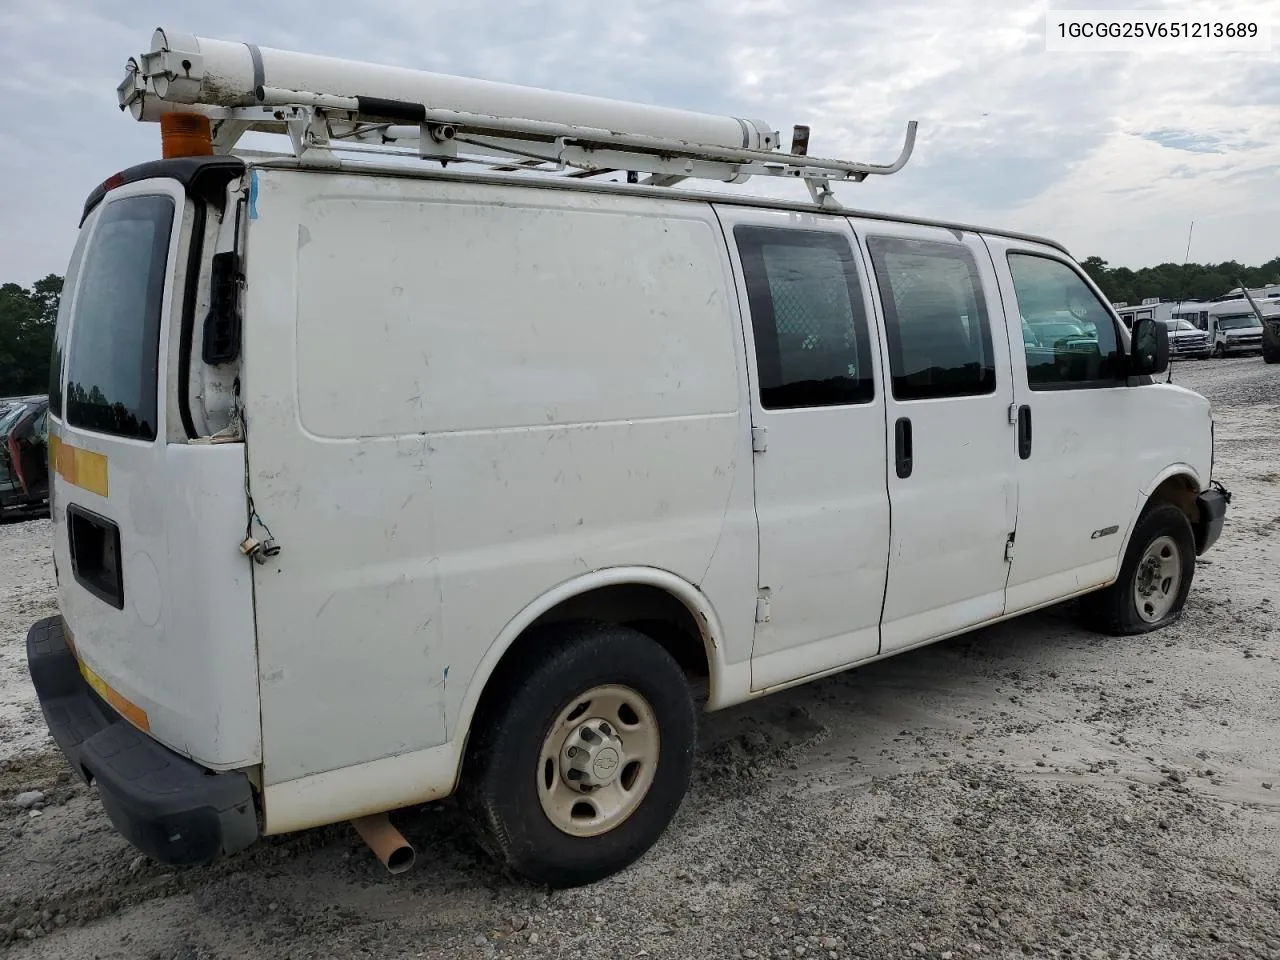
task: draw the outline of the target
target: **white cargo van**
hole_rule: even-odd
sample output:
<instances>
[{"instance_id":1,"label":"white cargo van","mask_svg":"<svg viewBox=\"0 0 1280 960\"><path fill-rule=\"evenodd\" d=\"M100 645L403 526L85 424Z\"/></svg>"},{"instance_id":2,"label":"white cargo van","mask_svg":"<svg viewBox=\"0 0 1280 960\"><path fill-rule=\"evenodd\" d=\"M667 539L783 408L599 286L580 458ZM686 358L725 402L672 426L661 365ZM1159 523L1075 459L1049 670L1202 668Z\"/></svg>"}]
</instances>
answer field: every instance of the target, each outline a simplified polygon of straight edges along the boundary
<instances>
[{"instance_id":1,"label":"white cargo van","mask_svg":"<svg viewBox=\"0 0 1280 960\"><path fill-rule=\"evenodd\" d=\"M354 64L159 31L120 89L135 117L162 120L169 155L111 176L87 201L58 316L50 412L58 615L30 628L28 662L49 727L75 769L94 783L116 828L145 853L168 863L204 863L270 835L352 819L392 869L412 858L385 812L458 794L489 850L518 873L555 886L593 881L636 860L666 828L690 783L698 715L1078 596L1099 628L1123 635L1160 628L1180 615L1199 556L1220 536L1228 497L1212 479L1212 416L1202 396L1154 378L1168 363L1167 330L1148 320L1129 333L1077 263L1055 242L998 230L848 211L835 203L829 185L898 169L809 157L801 129L787 153L767 125ZM675 189L681 178L734 181L752 173L794 178L811 188L805 203ZM286 156L234 150L239 135L291 135ZM1067 313L1085 334L1024 339L1023 330Z\"/></svg>"}]
</instances>

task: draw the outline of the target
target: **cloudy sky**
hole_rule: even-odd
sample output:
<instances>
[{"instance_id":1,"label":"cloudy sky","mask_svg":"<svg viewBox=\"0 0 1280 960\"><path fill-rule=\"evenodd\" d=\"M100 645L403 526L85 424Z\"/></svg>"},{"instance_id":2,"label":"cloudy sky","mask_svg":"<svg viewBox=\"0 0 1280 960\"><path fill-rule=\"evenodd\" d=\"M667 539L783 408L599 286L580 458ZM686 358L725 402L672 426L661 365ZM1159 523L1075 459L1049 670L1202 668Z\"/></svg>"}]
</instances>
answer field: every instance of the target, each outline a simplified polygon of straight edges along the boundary
<instances>
[{"instance_id":1,"label":"cloudy sky","mask_svg":"<svg viewBox=\"0 0 1280 960\"><path fill-rule=\"evenodd\" d=\"M1093 254L1132 267L1183 259L1190 220L1195 220L1191 259L1259 263L1280 253L1280 0L1254 0L1238 9L1263 12L1275 26L1275 48L1267 53L1046 53L1045 4L1006 0L608 0L433 0L385 0L369 6L337 0L106 2L102 0L0 0L0 91L5 97L0 133L0 280L25 283L65 267L83 198L94 185L121 167L159 156L159 128L117 112L114 92L127 57L148 50L154 26L213 37L767 120L783 132L799 122L812 124L811 154L886 162L895 155L907 119L921 121L916 155L903 173L838 190L845 205L959 219L1053 235L1081 258ZM1231 1L1055 0L1054 9L1143 8L1205 13L1236 10ZM800 184L771 186L804 194ZM760 179L738 189L765 189Z\"/></svg>"}]
</instances>

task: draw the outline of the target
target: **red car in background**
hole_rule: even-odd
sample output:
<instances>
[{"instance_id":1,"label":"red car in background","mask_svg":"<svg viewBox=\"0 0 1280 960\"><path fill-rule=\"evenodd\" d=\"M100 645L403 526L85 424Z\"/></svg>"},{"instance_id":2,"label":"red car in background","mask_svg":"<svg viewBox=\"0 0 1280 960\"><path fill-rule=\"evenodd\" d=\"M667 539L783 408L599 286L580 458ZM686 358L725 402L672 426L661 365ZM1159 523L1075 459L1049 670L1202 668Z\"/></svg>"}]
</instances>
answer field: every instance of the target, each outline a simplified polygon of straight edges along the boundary
<instances>
[{"instance_id":1,"label":"red car in background","mask_svg":"<svg viewBox=\"0 0 1280 960\"><path fill-rule=\"evenodd\" d=\"M47 396L10 401L11 405L0 410L0 517L42 506L47 502L49 489L47 444L48 440L47 422L48 402Z\"/></svg>"}]
</instances>

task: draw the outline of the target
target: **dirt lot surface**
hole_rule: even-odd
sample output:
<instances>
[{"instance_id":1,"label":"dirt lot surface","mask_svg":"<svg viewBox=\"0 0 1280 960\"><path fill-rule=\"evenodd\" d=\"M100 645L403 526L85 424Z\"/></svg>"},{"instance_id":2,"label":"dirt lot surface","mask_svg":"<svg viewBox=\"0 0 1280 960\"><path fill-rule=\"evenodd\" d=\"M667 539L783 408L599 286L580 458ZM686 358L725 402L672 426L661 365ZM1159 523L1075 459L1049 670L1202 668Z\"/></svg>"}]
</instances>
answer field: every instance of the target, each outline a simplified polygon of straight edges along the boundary
<instances>
[{"instance_id":1,"label":"dirt lot surface","mask_svg":"<svg viewBox=\"0 0 1280 960\"><path fill-rule=\"evenodd\" d=\"M1144 637L1116 641L1083 632L1062 608L982 631L705 719L695 788L663 841L635 867L595 887L551 894L503 877L475 850L448 804L401 813L396 820L419 849L418 867L397 878L385 873L346 825L270 841L212 868L173 871L136 856L112 831L91 791L74 784L44 734L27 685L21 646L27 624L52 609L48 521L0 525L0 950L18 958L590 957L807 958L891 957L1280 958L1280 370L1252 358L1178 364L1174 378L1215 402L1218 476L1235 492L1225 535L1201 565L1185 615L1175 627ZM13 803L20 791L42 791L35 813Z\"/></svg>"}]
</instances>

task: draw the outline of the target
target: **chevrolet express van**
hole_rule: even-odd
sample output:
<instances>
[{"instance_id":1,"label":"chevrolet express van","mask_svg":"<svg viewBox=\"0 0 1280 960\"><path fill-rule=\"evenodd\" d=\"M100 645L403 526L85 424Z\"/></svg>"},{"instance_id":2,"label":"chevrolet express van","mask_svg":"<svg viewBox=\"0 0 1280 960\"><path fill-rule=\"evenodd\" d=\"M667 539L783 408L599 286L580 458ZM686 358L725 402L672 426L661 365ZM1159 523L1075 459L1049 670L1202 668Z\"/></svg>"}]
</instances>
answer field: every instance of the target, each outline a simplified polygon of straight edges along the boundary
<instances>
[{"instance_id":1,"label":"chevrolet express van","mask_svg":"<svg viewBox=\"0 0 1280 960\"><path fill-rule=\"evenodd\" d=\"M607 131L537 139L555 118L455 106L457 129L441 132L420 100L338 96L360 78L319 59L163 33L133 82L151 98L167 83L181 110L139 109L214 147L143 163L110 178L88 197L59 312L48 415L59 614L30 628L28 664L49 728L76 771L94 784L115 827L143 852L166 863L203 864L272 835L352 819L393 869L407 857L384 813L456 794L491 854L520 875L555 886L589 883L636 861L668 826L691 780L699 715L1076 597L1099 629L1122 636L1162 628L1180 616L1199 557L1221 533L1228 495L1213 482L1213 421L1205 398L1155 377L1168 365L1168 331L1151 320L1127 330L1079 264L1056 242L1013 232L846 210L831 202L826 177L858 172L771 146L661 139L655 127L693 115L627 112ZM514 152L497 169L342 159L325 137L393 134L417 118L425 156L452 137ZM761 172L759 154L814 188L804 203L679 189L659 171ZM263 116L293 133L294 154L225 151L227 123L248 129ZM304 61L312 72L283 81L295 106L248 106L225 96L241 70L259 104L273 97L260 78ZM622 169L626 182L529 172L520 158L547 145L570 170ZM1023 326L1068 314L1088 337L1025 339ZM573 130L604 130L581 101L545 94Z\"/></svg>"}]
</instances>

